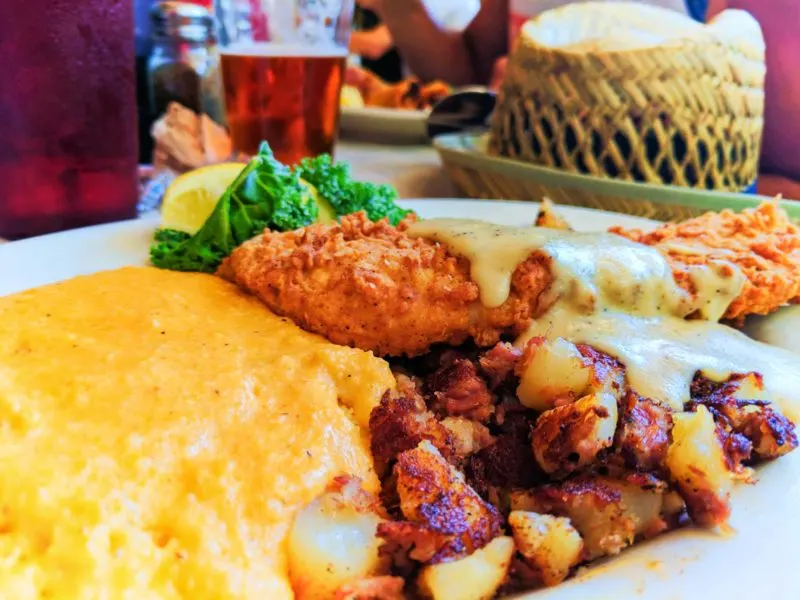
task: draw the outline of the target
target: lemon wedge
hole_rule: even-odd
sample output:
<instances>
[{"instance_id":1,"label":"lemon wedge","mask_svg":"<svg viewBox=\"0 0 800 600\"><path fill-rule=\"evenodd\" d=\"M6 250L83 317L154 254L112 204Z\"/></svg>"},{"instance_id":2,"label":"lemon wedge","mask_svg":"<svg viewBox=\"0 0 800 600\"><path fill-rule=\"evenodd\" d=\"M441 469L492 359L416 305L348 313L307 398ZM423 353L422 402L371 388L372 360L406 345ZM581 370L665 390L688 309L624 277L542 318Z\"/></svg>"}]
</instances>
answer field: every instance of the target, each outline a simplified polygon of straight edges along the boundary
<instances>
[{"instance_id":1,"label":"lemon wedge","mask_svg":"<svg viewBox=\"0 0 800 600\"><path fill-rule=\"evenodd\" d=\"M178 230L191 234L197 233L210 215L219 199L228 187L246 166L246 164L232 162L205 166L180 175L168 187L163 198L161 212L161 228Z\"/></svg>"},{"instance_id":2,"label":"lemon wedge","mask_svg":"<svg viewBox=\"0 0 800 600\"><path fill-rule=\"evenodd\" d=\"M329 224L335 222L337 219L335 211L329 202L321 196L315 186L314 186L300 177L299 181L308 191L316 203L319 210L316 222L323 224Z\"/></svg>"}]
</instances>

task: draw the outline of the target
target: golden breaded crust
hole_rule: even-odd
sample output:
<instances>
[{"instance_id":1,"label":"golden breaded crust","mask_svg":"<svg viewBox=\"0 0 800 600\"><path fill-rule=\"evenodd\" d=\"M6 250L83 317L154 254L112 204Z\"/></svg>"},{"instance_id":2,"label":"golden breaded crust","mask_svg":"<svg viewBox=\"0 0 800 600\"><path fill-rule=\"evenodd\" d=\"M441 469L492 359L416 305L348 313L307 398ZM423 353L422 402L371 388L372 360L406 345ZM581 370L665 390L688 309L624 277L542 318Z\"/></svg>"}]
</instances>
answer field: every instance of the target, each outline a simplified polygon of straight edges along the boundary
<instances>
[{"instance_id":1,"label":"golden breaded crust","mask_svg":"<svg viewBox=\"0 0 800 600\"><path fill-rule=\"evenodd\" d=\"M445 247L424 239L412 238L403 233L411 221L402 222L396 229L384 221L373 223L362 212L344 217L335 225L315 225L301 230L283 233L267 232L237 248L221 267L219 273L257 296L274 312L290 317L305 329L324 335L333 342L371 350L380 355L415 355L425 352L434 343L460 344L472 337L481 345L493 345L505 333L521 333L536 310L536 302L551 280L546 258L535 254L518 268L512 281L511 297L503 306L487 311L480 302L478 286L470 280L468 260L451 255Z\"/></svg>"},{"instance_id":2,"label":"golden breaded crust","mask_svg":"<svg viewBox=\"0 0 800 600\"><path fill-rule=\"evenodd\" d=\"M786 214L773 202L765 202L755 209L735 213L729 210L704 215L681 223L665 225L651 232L611 228L612 232L637 242L658 248L673 265L676 279L681 286L691 290L692 285L686 273L680 268L684 265L705 264L710 261L725 260L736 264L747 278L740 296L726 309L725 318L737 321L749 314L767 314L787 303L800 302L800 229L790 222ZM686 254L679 244L702 247L705 252L697 254Z\"/></svg>"},{"instance_id":3,"label":"golden breaded crust","mask_svg":"<svg viewBox=\"0 0 800 600\"><path fill-rule=\"evenodd\" d=\"M305 329L323 335L335 343L371 350L380 355L419 355L438 343L458 345L472 338L478 346L493 346L504 335L519 335L546 306L540 305L552 280L549 258L542 252L533 252L513 273L509 299L498 308L488 309L480 302L478 285L471 280L469 260L453 255L445 246L425 239L409 237L405 232L413 217L394 228L385 221L373 223L362 212L344 217L337 225L315 225L295 232L267 232L237 248L218 272L260 298L273 312L290 317ZM800 231L774 203L765 203L756 209L737 214L729 211L710 214L679 224L667 224L650 233L612 228L611 232L659 249L671 264L678 285L693 293L694 285L685 266L723 261L735 264L747 278L740 296L726 309L725 318L738 321L748 314L766 314L789 302L800 302Z\"/></svg>"}]
</instances>

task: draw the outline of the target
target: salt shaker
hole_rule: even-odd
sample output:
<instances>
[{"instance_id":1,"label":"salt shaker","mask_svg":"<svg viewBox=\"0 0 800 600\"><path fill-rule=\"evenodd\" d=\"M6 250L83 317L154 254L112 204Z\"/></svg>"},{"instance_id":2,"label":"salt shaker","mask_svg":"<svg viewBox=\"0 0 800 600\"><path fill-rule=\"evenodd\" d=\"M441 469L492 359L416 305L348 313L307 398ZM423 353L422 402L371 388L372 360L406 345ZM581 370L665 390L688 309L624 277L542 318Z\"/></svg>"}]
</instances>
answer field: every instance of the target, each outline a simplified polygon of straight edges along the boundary
<instances>
[{"instance_id":1,"label":"salt shaker","mask_svg":"<svg viewBox=\"0 0 800 600\"><path fill-rule=\"evenodd\" d=\"M165 1L154 4L151 13L153 44L148 63L148 79L151 108L155 116L161 116L172 102L176 102L199 114L207 114L217 122L223 123L223 110L218 81L218 60L216 56L211 15L205 7L185 2Z\"/></svg>"}]
</instances>

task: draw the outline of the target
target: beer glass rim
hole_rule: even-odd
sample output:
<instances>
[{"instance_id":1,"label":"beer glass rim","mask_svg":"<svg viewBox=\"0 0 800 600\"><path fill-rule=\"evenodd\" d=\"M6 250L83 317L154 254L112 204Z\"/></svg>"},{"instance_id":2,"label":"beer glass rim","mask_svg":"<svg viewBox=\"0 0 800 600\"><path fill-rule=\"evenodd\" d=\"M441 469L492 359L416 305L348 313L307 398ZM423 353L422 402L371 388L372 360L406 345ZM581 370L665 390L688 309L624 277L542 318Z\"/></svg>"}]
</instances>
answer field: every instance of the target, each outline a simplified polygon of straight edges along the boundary
<instances>
[{"instance_id":1,"label":"beer glass rim","mask_svg":"<svg viewBox=\"0 0 800 600\"><path fill-rule=\"evenodd\" d=\"M213 0L212 9L218 47L225 54L234 53L253 56L322 56L337 57L347 55L355 5L355 0L328 0L321 2L310 2L306 0Z\"/></svg>"}]
</instances>

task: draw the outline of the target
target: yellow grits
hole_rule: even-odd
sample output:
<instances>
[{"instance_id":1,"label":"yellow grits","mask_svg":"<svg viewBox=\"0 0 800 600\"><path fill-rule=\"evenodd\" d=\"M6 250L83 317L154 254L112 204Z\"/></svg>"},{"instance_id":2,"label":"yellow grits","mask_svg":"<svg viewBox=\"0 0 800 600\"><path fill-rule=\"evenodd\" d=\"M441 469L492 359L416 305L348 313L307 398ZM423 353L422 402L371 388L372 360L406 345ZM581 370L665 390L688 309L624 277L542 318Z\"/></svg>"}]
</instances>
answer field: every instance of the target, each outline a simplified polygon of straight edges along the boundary
<instances>
[{"instance_id":1,"label":"yellow grits","mask_svg":"<svg viewBox=\"0 0 800 600\"><path fill-rule=\"evenodd\" d=\"M258 598L275 600L291 597L285 554L285 535L295 510L318 494L333 476L349 472L364 477L372 488L377 485L362 424L393 379L386 363L366 352L335 346L268 312L261 304L215 276L176 273L147 268L131 268L95 274L0 299L0 591L7 598Z\"/></svg>"}]
</instances>

